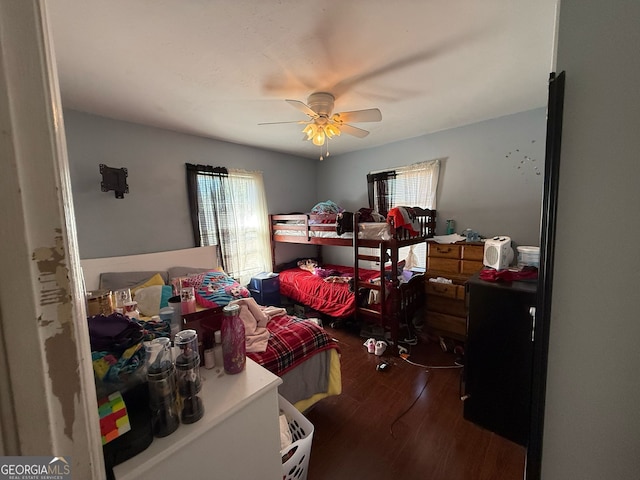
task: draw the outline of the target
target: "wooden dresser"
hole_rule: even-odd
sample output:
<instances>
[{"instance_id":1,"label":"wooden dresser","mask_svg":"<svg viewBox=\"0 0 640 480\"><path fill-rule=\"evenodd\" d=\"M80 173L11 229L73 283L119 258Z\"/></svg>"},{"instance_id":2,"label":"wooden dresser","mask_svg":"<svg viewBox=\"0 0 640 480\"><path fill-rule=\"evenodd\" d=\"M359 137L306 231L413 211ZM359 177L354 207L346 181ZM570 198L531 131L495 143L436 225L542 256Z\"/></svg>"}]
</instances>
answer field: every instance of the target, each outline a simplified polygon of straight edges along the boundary
<instances>
[{"instance_id":1,"label":"wooden dresser","mask_svg":"<svg viewBox=\"0 0 640 480\"><path fill-rule=\"evenodd\" d=\"M466 340L466 328L467 306L465 294L465 282L475 273L482 269L483 261L484 244L480 242L460 242L453 244L441 244L429 240L427 254L427 268L425 282L426 304L426 325L428 333L439 336L462 341ZM440 277L452 280L452 284L434 282L429 279Z\"/></svg>"}]
</instances>

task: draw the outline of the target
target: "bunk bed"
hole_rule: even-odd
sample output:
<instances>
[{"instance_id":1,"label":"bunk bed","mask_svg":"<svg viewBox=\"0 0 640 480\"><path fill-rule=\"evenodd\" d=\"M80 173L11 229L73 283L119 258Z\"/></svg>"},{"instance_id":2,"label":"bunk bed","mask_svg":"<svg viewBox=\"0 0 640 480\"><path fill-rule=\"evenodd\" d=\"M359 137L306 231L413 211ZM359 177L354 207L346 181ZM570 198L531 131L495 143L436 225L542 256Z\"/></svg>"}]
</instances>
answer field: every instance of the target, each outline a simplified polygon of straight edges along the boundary
<instances>
[{"instance_id":1,"label":"bunk bed","mask_svg":"<svg viewBox=\"0 0 640 480\"><path fill-rule=\"evenodd\" d=\"M436 211L427 209L399 207L390 210L385 222L363 222L359 212L344 212L337 214L279 214L270 216L271 238L274 262L274 272L280 273L280 288L281 294L333 318L340 319L349 317L378 325L390 333L391 341L397 353L399 327L401 322L407 322L422 305L424 297L423 284L424 275L412 272L408 275L401 275L403 262L399 257L400 248L422 243L434 236ZM339 277L351 277L351 282L334 282L294 264L275 264L275 248L278 243L290 243L314 245L318 248L317 259L321 259L321 246L328 245L349 247L353 249L353 266L321 265L324 270L334 271ZM378 269L362 268L364 261L379 265ZM406 223L407 211L411 217L410 223Z\"/></svg>"}]
</instances>

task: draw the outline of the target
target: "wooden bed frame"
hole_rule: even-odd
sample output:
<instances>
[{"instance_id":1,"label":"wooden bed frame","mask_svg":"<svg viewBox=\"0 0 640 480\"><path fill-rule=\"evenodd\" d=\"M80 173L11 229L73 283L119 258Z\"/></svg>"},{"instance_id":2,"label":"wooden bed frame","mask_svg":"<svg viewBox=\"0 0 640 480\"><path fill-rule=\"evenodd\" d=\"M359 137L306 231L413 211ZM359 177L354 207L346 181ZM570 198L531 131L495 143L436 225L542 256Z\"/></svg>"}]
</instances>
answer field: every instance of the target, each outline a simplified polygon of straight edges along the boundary
<instances>
[{"instance_id":1,"label":"wooden bed frame","mask_svg":"<svg viewBox=\"0 0 640 480\"><path fill-rule=\"evenodd\" d=\"M391 272L397 272L400 248L425 242L434 236L436 223L436 210L423 210L416 220L419 226L418 235L410 235L407 229L397 228L391 223L389 227L390 240L362 239L354 232L360 232L360 221L358 212L353 217L353 236L333 238L313 236L318 232L335 232L337 216L328 214L316 215L312 214L270 215L272 257L274 261L274 271L278 270L275 260L275 247L278 242L315 245L319 247L323 245L346 246L353 248L354 256L354 278L360 278L358 273L362 261L377 262L380 266L380 278L385 278L386 263L391 262ZM424 304L424 274L414 274L408 283L400 283L396 275L392 275L390 288L383 281L379 286L358 280L356 290L363 288L378 290L381 301L379 310L363 307L356 304L355 320L364 319L372 322L390 331L395 353L397 353L399 326L401 321L409 322L414 313ZM362 248L377 249L377 254L362 254ZM293 235L282 234L283 231L292 231Z\"/></svg>"}]
</instances>

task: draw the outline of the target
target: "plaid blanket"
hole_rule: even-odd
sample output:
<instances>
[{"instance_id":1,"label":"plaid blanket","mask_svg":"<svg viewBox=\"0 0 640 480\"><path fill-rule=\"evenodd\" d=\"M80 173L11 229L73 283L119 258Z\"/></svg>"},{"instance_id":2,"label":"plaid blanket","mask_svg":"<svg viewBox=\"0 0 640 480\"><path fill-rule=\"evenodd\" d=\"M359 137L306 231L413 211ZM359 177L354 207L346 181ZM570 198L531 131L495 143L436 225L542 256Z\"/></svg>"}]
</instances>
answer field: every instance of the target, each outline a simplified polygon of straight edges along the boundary
<instances>
[{"instance_id":1,"label":"plaid blanket","mask_svg":"<svg viewBox=\"0 0 640 480\"><path fill-rule=\"evenodd\" d=\"M271 319L267 325L271 335L268 342L267 351L259 353L253 352L247 353L247 356L273 373L279 376L294 368L311 356L319 352L333 348L339 350L338 344L320 327L311 321L287 315L281 315Z\"/></svg>"}]
</instances>

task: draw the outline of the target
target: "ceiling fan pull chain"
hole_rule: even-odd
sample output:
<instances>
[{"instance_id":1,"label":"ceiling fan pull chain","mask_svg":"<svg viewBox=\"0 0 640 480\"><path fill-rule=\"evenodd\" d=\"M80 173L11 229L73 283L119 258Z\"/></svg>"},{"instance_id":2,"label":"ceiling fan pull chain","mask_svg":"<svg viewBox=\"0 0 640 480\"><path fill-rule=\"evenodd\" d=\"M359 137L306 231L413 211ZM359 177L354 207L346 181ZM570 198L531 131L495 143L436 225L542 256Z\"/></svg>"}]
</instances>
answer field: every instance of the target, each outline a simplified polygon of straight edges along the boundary
<instances>
[{"instance_id":1,"label":"ceiling fan pull chain","mask_svg":"<svg viewBox=\"0 0 640 480\"><path fill-rule=\"evenodd\" d=\"M321 146L321 150L320 161L324 161L324 157L329 157L330 155L328 148L329 139L327 138L324 144L322 145ZM325 149L324 155L323 157L322 149L324 145Z\"/></svg>"}]
</instances>

